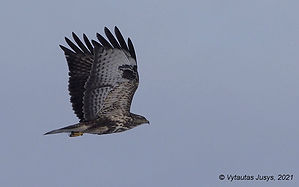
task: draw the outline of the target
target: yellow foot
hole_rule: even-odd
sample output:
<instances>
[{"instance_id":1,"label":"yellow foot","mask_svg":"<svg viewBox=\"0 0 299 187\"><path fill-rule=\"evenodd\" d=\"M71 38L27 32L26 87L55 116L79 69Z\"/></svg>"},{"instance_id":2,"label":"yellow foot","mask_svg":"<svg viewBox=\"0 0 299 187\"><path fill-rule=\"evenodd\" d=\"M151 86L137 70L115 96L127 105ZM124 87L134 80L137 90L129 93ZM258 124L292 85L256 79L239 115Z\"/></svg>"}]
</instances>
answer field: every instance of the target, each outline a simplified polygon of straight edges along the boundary
<instances>
[{"instance_id":1,"label":"yellow foot","mask_svg":"<svg viewBox=\"0 0 299 187\"><path fill-rule=\"evenodd\" d=\"M70 133L69 137L73 137L82 136L84 134L81 132L71 132L71 135Z\"/></svg>"}]
</instances>

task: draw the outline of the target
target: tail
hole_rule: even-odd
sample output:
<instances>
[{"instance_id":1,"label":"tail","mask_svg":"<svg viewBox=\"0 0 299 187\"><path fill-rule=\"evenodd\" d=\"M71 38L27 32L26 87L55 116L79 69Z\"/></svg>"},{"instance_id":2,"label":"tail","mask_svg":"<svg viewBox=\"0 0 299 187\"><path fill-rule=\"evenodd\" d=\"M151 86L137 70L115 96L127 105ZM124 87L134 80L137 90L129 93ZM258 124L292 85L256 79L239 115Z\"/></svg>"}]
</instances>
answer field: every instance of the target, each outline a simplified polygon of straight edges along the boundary
<instances>
[{"instance_id":1,"label":"tail","mask_svg":"<svg viewBox=\"0 0 299 187\"><path fill-rule=\"evenodd\" d=\"M68 126L58 129L50 131L44 134L45 135L51 134L64 133L82 132L88 128L85 124L81 123L79 123L77 124Z\"/></svg>"}]
</instances>

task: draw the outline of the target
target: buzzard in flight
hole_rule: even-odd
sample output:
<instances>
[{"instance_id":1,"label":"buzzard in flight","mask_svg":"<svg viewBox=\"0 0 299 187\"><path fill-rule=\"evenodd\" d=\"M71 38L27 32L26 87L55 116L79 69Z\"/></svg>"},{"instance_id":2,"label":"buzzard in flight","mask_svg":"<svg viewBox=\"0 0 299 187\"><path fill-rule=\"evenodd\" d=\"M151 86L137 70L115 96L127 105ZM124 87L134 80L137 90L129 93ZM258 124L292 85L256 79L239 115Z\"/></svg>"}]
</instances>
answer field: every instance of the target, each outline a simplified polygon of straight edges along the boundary
<instances>
[{"instance_id":1,"label":"buzzard in flight","mask_svg":"<svg viewBox=\"0 0 299 187\"><path fill-rule=\"evenodd\" d=\"M65 54L69 69L69 83L68 87L71 98L70 99L74 112L80 120L79 123L45 133L45 135L49 134L64 133L70 133L70 137L80 136L84 133L96 134L100 135L121 132L149 122L145 117L130 112L130 108L133 96L138 86L139 80L135 51L132 43L129 37L127 44L117 26L114 28L116 39L113 35L105 26L104 30L109 42L101 35L97 33L98 42L94 40L90 41L85 34L83 34L84 44L75 33L71 33L76 44L67 38L64 39L71 49L60 45Z\"/></svg>"}]
</instances>

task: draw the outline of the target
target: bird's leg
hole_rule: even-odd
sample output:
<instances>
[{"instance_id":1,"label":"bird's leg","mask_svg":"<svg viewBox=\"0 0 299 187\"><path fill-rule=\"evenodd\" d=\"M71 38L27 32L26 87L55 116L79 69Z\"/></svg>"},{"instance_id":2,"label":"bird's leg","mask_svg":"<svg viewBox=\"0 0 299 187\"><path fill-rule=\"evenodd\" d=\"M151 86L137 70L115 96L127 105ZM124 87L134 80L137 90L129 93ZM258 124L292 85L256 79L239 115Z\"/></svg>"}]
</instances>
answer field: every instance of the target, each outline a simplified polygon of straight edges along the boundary
<instances>
[{"instance_id":1,"label":"bird's leg","mask_svg":"<svg viewBox=\"0 0 299 187\"><path fill-rule=\"evenodd\" d=\"M69 137L73 137L82 136L83 134L83 132L74 132L72 131L70 135L69 136Z\"/></svg>"}]
</instances>

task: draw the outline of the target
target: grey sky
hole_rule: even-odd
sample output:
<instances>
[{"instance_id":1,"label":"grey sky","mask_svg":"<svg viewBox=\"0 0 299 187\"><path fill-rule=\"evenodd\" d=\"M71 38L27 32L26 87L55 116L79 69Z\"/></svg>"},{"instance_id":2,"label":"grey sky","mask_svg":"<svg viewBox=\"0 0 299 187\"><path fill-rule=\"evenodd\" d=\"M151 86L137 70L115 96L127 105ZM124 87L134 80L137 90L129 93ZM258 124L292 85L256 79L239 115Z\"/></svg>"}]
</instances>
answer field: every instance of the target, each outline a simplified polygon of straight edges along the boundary
<instances>
[{"instance_id":1,"label":"grey sky","mask_svg":"<svg viewBox=\"0 0 299 187\"><path fill-rule=\"evenodd\" d=\"M2 149L0 163L0 186L82 186L135 187L228 186L298 186L299 168L298 136L299 132L299 1L262 0L240 1L235 0L219 1L133 1L36 1L19 1L0 2L1 33L0 37L1 63L0 75L1 91L0 104L1 125L0 145ZM145 116L151 121L151 125L144 125L123 133L102 136L86 135L76 138L69 138L66 134L43 136L44 132L78 122L72 110L67 89L67 66L62 50L57 46L64 43L64 36L71 37L71 31L81 36L83 32L94 40L96 32L103 33L104 26L111 28L117 25L125 37L130 37L133 41L137 55L141 82L133 101L132 111ZM221 181L217 178L220 174L245 175L270 175L289 174L295 175L294 181Z\"/></svg>"}]
</instances>

